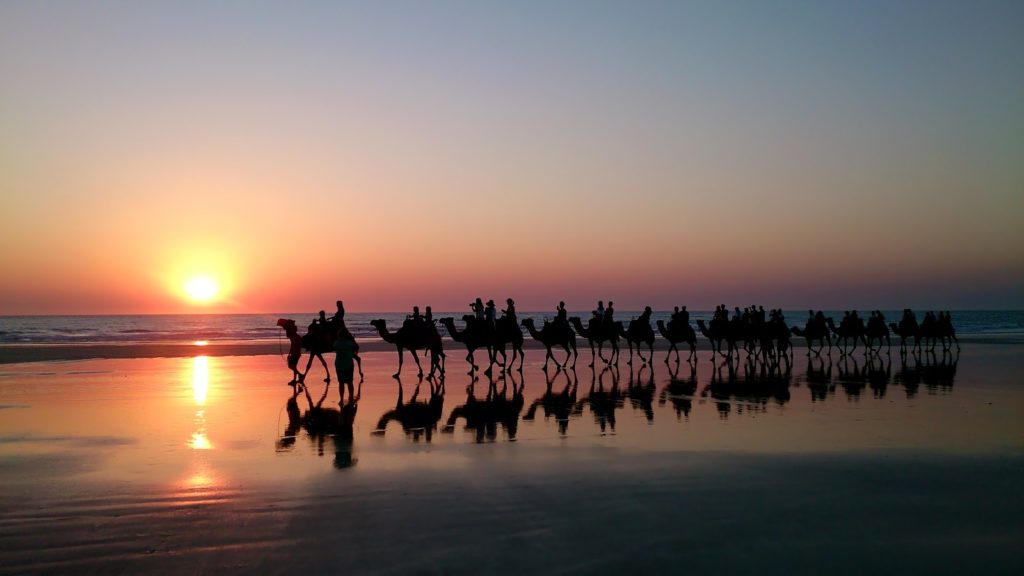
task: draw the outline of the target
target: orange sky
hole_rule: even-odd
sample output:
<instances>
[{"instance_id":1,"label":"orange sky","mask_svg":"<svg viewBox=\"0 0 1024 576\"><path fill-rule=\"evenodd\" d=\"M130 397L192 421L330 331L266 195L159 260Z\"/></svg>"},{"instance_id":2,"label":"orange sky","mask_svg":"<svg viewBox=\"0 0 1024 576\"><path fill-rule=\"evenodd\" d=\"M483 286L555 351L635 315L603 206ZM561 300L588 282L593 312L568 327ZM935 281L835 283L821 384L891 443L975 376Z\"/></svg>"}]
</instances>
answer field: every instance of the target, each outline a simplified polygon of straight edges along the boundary
<instances>
[{"instance_id":1,"label":"orange sky","mask_svg":"<svg viewBox=\"0 0 1024 576\"><path fill-rule=\"evenodd\" d=\"M406 7L401 13L374 7L254 4L244 13L200 3L157 7L115 3L103 15L82 5L31 3L0 6L0 238L0 314L79 313L259 312L320 309L343 296L353 310L403 310L416 303L459 309L472 297L516 297L522 309L548 309L561 298L579 310L611 298L624 308L741 302L790 307L1024 307L1024 48L1019 7L977 9L965 20L956 4L903 6L880 20L867 9L840 14L830 7L806 7L782 17L753 6L749 22L717 8L648 7L646 11L604 7L594 13L538 7ZM214 303L201 307L182 296L186 280L207 273L222 284Z\"/></svg>"}]
</instances>

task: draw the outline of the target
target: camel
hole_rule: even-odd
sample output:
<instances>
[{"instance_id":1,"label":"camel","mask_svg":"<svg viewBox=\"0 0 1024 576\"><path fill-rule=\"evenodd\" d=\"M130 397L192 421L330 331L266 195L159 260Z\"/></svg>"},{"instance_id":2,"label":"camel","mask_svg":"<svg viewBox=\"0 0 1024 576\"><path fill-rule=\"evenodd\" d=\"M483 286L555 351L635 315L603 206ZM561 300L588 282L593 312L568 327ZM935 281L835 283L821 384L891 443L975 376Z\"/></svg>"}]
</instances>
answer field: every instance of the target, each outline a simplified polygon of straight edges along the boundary
<instances>
[{"instance_id":1,"label":"camel","mask_svg":"<svg viewBox=\"0 0 1024 576\"><path fill-rule=\"evenodd\" d=\"M717 353L728 359L731 359L734 351L736 350L736 340L732 332L729 321L721 318L711 320L709 328L703 320L697 320L698 330L711 342L712 348L712 363ZM723 353L721 349L723 341L727 346L727 352Z\"/></svg>"},{"instance_id":2,"label":"camel","mask_svg":"<svg viewBox=\"0 0 1024 576\"><path fill-rule=\"evenodd\" d=\"M804 329L797 327L791 327L791 333L799 337L805 338L807 346L807 355L810 356L812 352L820 358L821 352L827 342L830 353L832 348L832 344L831 333L827 324L823 324L816 322L812 319L808 319ZM817 341L819 345L816 351L813 347L813 341Z\"/></svg>"},{"instance_id":3,"label":"camel","mask_svg":"<svg viewBox=\"0 0 1024 576\"><path fill-rule=\"evenodd\" d=\"M571 317L569 320L577 334L588 340L592 353L592 362L587 366L593 368L598 356L607 364L617 361L619 351L618 344L619 337L617 328L606 326L602 319L596 318L592 318L589 323L589 328L583 326L580 317ZM612 353L609 359L605 359L603 355L603 345L606 341L610 343L612 348ZM595 343L598 345L596 357L595 357L594 347Z\"/></svg>"},{"instance_id":4,"label":"camel","mask_svg":"<svg viewBox=\"0 0 1024 576\"><path fill-rule=\"evenodd\" d=\"M333 330L314 330L301 336L302 347L308 354L308 359L305 371L297 373L298 377L288 384L295 386L304 385L304 380L310 369L314 358L319 359L325 369L327 376L323 382L330 383L330 370L326 361L323 356L324 353L334 352L333 342L334 336ZM290 331L298 331L294 320L281 318L277 320L277 325L283 328L287 335ZM353 337L354 349L354 359L358 368L361 379L363 374L358 344Z\"/></svg>"},{"instance_id":5,"label":"camel","mask_svg":"<svg viewBox=\"0 0 1024 576\"><path fill-rule=\"evenodd\" d=\"M900 336L900 349L901 355L906 355L906 343L908 339L913 338L914 342L913 350L920 351L921 347L921 332L916 317L910 309L905 309L903 317L898 324L890 322L889 326L893 333Z\"/></svg>"},{"instance_id":6,"label":"camel","mask_svg":"<svg viewBox=\"0 0 1024 576\"><path fill-rule=\"evenodd\" d=\"M660 335L670 343L670 347L665 359L665 363L669 364L669 355L675 350L677 365L679 362L679 352L677 346L678 343L687 343L690 347L690 355L688 360L693 360L696 352L696 334L693 329L688 323L676 322L669 322L667 329L663 319L656 322Z\"/></svg>"},{"instance_id":7,"label":"camel","mask_svg":"<svg viewBox=\"0 0 1024 576\"><path fill-rule=\"evenodd\" d=\"M389 422L394 421L399 422L406 435L417 441L423 436L426 442L430 442L443 413L444 391L444 376L437 380L428 377L430 396L426 402L417 400L422 382L422 378L418 380L412 396L407 402L403 402L403 388L400 378L398 382L398 396L395 408L382 415L378 421L374 435L383 435Z\"/></svg>"},{"instance_id":8,"label":"camel","mask_svg":"<svg viewBox=\"0 0 1024 576\"><path fill-rule=\"evenodd\" d=\"M876 354L881 351L883 343L886 345L888 350L891 350L890 332L888 327L885 322L884 317L879 313L870 317L865 328L865 337L866 345L871 353ZM874 341L878 340L878 348L874 349Z\"/></svg>"},{"instance_id":9,"label":"camel","mask_svg":"<svg viewBox=\"0 0 1024 576\"><path fill-rule=\"evenodd\" d=\"M952 324L950 312L941 313L940 311L937 324L937 331L942 343L944 350L951 350L952 345L955 344L958 352L961 350L956 334L955 329ZM950 344L946 344L948 338Z\"/></svg>"},{"instance_id":10,"label":"camel","mask_svg":"<svg viewBox=\"0 0 1024 576\"><path fill-rule=\"evenodd\" d=\"M777 362L779 358L785 359L789 364L793 352L789 329L781 317L763 324L758 331L758 339L760 343L760 352L763 360L767 362L773 360Z\"/></svg>"},{"instance_id":11,"label":"camel","mask_svg":"<svg viewBox=\"0 0 1024 576\"><path fill-rule=\"evenodd\" d=\"M948 313L940 313L937 317L934 312L928 312L920 325L919 336L928 346L929 350L934 350L936 343L940 343L944 351L950 351L954 342L959 352L960 346Z\"/></svg>"},{"instance_id":12,"label":"camel","mask_svg":"<svg viewBox=\"0 0 1024 576\"><path fill-rule=\"evenodd\" d=\"M653 344L655 337L654 332L648 321L636 319L630 322L628 329L624 329L620 323L616 323L619 335L624 338L629 346L630 353L630 357L626 364L632 365L633 349L635 344L637 353L643 365L653 361ZM649 348L650 356L646 360L642 355L640 345L645 343Z\"/></svg>"},{"instance_id":13,"label":"camel","mask_svg":"<svg viewBox=\"0 0 1024 576\"><path fill-rule=\"evenodd\" d=\"M503 372L510 369L514 364L518 354L520 363L518 371L522 372L525 355L523 348L524 340L523 334L518 324L511 317L503 316L496 320L493 347L493 352L492 356L496 360L497 354L501 353L502 359L501 365ZM512 349L512 358L511 365L507 362L506 351L506 345L511 345Z\"/></svg>"},{"instance_id":14,"label":"camel","mask_svg":"<svg viewBox=\"0 0 1024 576\"><path fill-rule=\"evenodd\" d=\"M561 327L547 322L539 332L536 328L533 319L527 318L520 321L534 339L542 343L546 349L545 361L543 369L547 370L548 360L554 360L560 370L568 365L570 356L573 360L573 369L578 358L578 353L575 342L575 334L570 326ZM553 346L560 346L568 353L564 363L560 365L553 355L552 350Z\"/></svg>"},{"instance_id":15,"label":"camel","mask_svg":"<svg viewBox=\"0 0 1024 576\"><path fill-rule=\"evenodd\" d=\"M426 330L418 330L411 322L407 322L397 331L393 333L389 332L384 319L376 319L370 322L377 330L381 338L386 342L396 346L399 356L399 362L398 371L392 376L399 379L404 359L404 350L410 350L418 369L418 376L423 377L422 367L416 353L416 349L422 349L430 352L431 360L430 375L434 375L439 369L440 374L444 375L444 354L440 336L432 325Z\"/></svg>"},{"instance_id":16,"label":"camel","mask_svg":"<svg viewBox=\"0 0 1024 576\"><path fill-rule=\"evenodd\" d=\"M441 318L440 322L446 329L454 341L465 345L467 352L466 360L470 363L470 370L467 374L473 375L479 368L475 361L474 352L481 347L486 349L489 363L487 373L489 374L494 361L493 343L493 335L483 321L479 321L473 315L466 315L462 317L466 327L459 332L452 317Z\"/></svg>"},{"instance_id":17,"label":"camel","mask_svg":"<svg viewBox=\"0 0 1024 576\"><path fill-rule=\"evenodd\" d=\"M835 326L834 322L830 317L826 321L827 325L832 332L837 336L837 347L841 347L841 354L844 356L855 352L858 340L863 342L867 346L865 335L866 330L863 321L859 318L854 319L854 316L847 316L840 324L838 328ZM852 341L852 347L848 352L846 346L848 341Z\"/></svg>"}]
</instances>

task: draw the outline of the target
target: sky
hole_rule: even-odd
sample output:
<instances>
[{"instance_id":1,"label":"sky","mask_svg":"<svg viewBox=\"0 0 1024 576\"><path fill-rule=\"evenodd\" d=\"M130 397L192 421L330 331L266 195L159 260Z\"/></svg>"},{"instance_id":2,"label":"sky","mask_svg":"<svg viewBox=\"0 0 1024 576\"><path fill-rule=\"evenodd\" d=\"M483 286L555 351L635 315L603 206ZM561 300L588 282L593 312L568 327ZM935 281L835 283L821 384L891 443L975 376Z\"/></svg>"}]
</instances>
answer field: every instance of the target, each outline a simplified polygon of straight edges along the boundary
<instances>
[{"instance_id":1,"label":"sky","mask_svg":"<svg viewBox=\"0 0 1024 576\"><path fill-rule=\"evenodd\" d=\"M473 298L516 298L519 309L590 309L599 298L621 309L761 304L786 308L1024 308L1024 2L564 2L132 2L2 2L0 15L0 314L263 312L328 308L340 297L352 311L406 310L414 304L460 310ZM216 296L202 304L184 290L197 276L217 284Z\"/></svg>"}]
</instances>

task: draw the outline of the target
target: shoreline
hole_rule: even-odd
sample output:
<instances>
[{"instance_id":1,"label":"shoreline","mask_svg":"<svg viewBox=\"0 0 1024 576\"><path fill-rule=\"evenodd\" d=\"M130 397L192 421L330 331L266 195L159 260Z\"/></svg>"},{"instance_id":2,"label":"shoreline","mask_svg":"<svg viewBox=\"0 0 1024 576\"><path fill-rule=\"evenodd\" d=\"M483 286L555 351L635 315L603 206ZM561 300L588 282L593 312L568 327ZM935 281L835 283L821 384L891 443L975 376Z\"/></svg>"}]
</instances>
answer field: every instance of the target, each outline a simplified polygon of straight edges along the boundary
<instances>
[{"instance_id":1,"label":"shoreline","mask_svg":"<svg viewBox=\"0 0 1024 576\"><path fill-rule=\"evenodd\" d=\"M209 342L205 344L148 342L144 343L50 344L12 344L0 345L0 364L7 364L98 359L167 358L202 356L240 356L287 355L287 345L283 343L255 342ZM1024 345L1024 336L1010 335L959 335L961 345ZM359 341L360 352L395 352L395 346L378 339ZM463 346L449 339L444 339L445 353L457 353L466 351ZM528 337L524 343L524 350L544 350L543 345ZM585 341L577 338L577 348L581 356L589 357L589 347ZM700 336L697 342L697 351L710 351L710 341ZM663 352L669 349L668 341L658 337L654 345L655 350ZM793 349L807 349L803 338L796 337L793 342ZM620 341L620 354L628 354L628 348ZM893 348L899 353L898 339L893 340ZM687 352L682 346L679 353L685 359ZM555 348L555 354L563 353L560 348ZM941 347L936 347L935 351L941 354ZM611 349L606 344L605 354Z\"/></svg>"}]
</instances>

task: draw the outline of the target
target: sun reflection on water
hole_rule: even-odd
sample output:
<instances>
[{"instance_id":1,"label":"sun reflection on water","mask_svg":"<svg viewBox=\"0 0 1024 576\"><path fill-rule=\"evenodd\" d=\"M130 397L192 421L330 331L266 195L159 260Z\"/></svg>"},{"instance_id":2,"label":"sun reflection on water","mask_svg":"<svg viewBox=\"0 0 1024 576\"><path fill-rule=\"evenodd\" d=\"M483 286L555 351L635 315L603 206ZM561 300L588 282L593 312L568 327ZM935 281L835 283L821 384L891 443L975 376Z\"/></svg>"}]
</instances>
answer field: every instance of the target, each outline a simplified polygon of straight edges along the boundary
<instances>
[{"instance_id":1,"label":"sun reflection on water","mask_svg":"<svg viewBox=\"0 0 1024 576\"><path fill-rule=\"evenodd\" d=\"M205 356L198 356L193 358L193 375L192 380L193 396L197 405L204 406L207 398L209 383L209 359Z\"/></svg>"}]
</instances>

